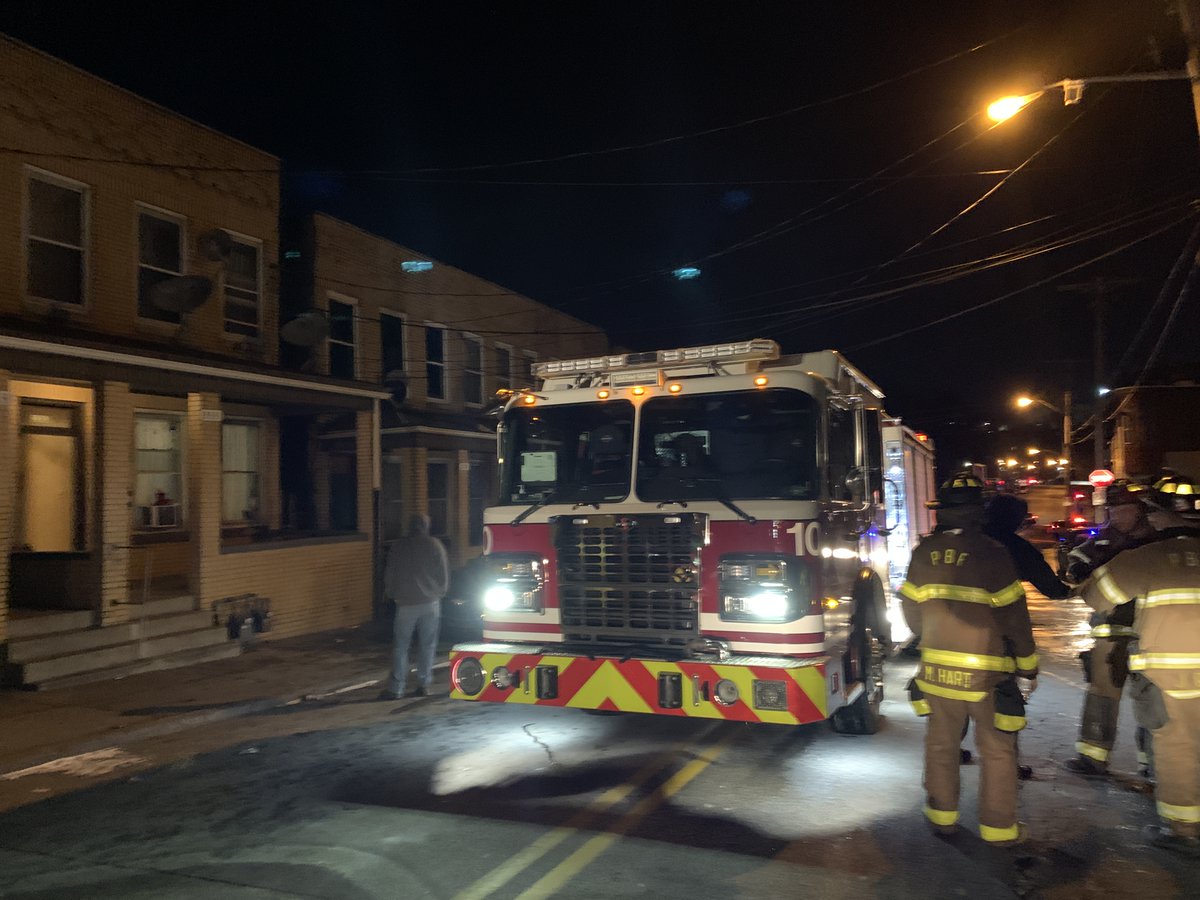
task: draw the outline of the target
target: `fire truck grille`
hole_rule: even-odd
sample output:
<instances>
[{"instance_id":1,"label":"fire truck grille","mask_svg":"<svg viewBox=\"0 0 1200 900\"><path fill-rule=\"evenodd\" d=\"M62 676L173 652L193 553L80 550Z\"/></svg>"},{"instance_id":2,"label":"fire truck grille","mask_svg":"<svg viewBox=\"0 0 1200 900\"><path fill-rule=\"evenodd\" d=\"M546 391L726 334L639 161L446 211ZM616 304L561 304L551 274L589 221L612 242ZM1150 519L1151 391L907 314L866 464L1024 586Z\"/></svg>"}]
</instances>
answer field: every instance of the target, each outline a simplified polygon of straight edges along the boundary
<instances>
[{"instance_id":1,"label":"fire truck grille","mask_svg":"<svg viewBox=\"0 0 1200 900\"><path fill-rule=\"evenodd\" d=\"M558 561L558 592L564 640L569 644L650 645L679 649L699 634L698 607L699 572L697 563L707 518L697 514L557 517L551 527Z\"/></svg>"}]
</instances>

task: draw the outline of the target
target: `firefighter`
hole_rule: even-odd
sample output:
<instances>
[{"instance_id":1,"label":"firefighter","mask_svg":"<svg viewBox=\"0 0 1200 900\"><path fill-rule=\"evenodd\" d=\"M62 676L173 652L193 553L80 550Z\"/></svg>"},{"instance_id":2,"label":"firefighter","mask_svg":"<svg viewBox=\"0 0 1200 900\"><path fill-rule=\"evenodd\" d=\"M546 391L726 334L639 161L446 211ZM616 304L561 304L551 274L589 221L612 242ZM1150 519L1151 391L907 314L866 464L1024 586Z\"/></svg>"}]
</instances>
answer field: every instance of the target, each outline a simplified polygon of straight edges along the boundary
<instances>
[{"instance_id":1,"label":"firefighter","mask_svg":"<svg viewBox=\"0 0 1200 900\"><path fill-rule=\"evenodd\" d=\"M1095 644L1081 654L1087 689L1076 748L1077 756L1064 762L1065 769L1090 778L1102 778L1108 776L1108 760L1116 738L1120 700L1128 671L1128 646L1134 635L1132 606L1125 606L1114 611L1111 616L1093 616L1091 635ZM1074 585L1081 585L1093 571L1123 551L1145 544L1157 537L1141 499L1149 494L1149 487L1120 478L1108 488L1106 499L1109 521L1099 534L1071 551L1065 577ZM1139 768L1143 775L1149 776L1149 751L1147 734L1139 728L1137 739Z\"/></svg>"},{"instance_id":2,"label":"firefighter","mask_svg":"<svg viewBox=\"0 0 1200 900\"><path fill-rule=\"evenodd\" d=\"M915 548L902 592L904 614L911 630L921 636L921 664L912 685L914 705L928 711L924 782L927 794L925 815L937 833L953 833L958 821L960 742L969 720L974 720L976 745L981 763L979 817L981 837L992 844L1005 845L1018 841L1016 732L1024 726L1023 701L1014 675L1027 678L1030 691L1036 685L1037 657L1023 588L1007 549L983 533L983 485L975 476L966 473L955 476L940 487L937 500L938 530Z\"/></svg>"},{"instance_id":3,"label":"firefighter","mask_svg":"<svg viewBox=\"0 0 1200 900\"><path fill-rule=\"evenodd\" d=\"M1129 648L1130 690L1138 723L1152 731L1155 755L1157 812L1165 824L1146 827L1151 843L1200 858L1200 528L1183 516L1200 515L1200 484L1181 476L1160 481L1146 499L1151 505L1150 522L1158 531L1158 540L1123 553L1097 569L1080 593L1086 603L1103 614L1122 607L1133 607L1136 635Z\"/></svg>"}]
</instances>

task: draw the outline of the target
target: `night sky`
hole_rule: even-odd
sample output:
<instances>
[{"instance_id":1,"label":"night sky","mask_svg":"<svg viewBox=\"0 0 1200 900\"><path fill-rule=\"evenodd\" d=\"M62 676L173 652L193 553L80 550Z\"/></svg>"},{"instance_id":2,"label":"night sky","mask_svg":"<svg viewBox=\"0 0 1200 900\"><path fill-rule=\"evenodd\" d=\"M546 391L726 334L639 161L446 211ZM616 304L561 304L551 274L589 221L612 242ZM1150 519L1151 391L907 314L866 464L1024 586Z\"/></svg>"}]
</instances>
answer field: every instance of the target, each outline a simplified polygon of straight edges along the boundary
<instances>
[{"instance_id":1,"label":"night sky","mask_svg":"<svg viewBox=\"0 0 1200 900\"><path fill-rule=\"evenodd\" d=\"M1059 398L1068 386L1085 402L1092 390L1092 319L1087 296L1059 287L1103 277L1115 279L1106 332L1106 382L1129 385L1140 375L1180 290L1163 288L1196 223L1198 131L1187 82L1089 86L1075 107L1050 91L1016 118L992 130L981 112L989 100L1065 78L1183 68L1186 54L1173 4L1162 0L930 3L421 3L110 5L9 0L0 7L0 30L282 158L287 212L318 208L604 327L616 344L638 350L757 336L777 338L787 351L840 348L889 393L888 409L960 453L982 439L981 423L1020 422L1008 399L1020 388ZM1154 376L1194 370L1200 319L1195 300L1184 303L1158 355ZM703 269L699 279L677 282L669 273L683 264Z\"/></svg>"}]
</instances>

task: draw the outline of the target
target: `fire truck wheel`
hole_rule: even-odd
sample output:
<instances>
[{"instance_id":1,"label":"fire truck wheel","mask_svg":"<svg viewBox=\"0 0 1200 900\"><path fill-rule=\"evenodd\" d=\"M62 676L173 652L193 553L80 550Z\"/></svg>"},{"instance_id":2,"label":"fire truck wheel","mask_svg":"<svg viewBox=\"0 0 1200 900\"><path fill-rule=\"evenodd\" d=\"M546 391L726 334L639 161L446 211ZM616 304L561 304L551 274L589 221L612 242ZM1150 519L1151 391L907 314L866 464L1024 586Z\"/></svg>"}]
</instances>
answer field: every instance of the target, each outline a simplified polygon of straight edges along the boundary
<instances>
[{"instance_id":1,"label":"fire truck wheel","mask_svg":"<svg viewBox=\"0 0 1200 900\"><path fill-rule=\"evenodd\" d=\"M830 718L831 727L838 733L857 735L873 734L879 729L881 718L880 708L883 695L882 686L882 658L878 651L877 643L867 629L856 633L847 652L854 655L852 667L859 681L863 683L864 689L853 703L836 710Z\"/></svg>"}]
</instances>

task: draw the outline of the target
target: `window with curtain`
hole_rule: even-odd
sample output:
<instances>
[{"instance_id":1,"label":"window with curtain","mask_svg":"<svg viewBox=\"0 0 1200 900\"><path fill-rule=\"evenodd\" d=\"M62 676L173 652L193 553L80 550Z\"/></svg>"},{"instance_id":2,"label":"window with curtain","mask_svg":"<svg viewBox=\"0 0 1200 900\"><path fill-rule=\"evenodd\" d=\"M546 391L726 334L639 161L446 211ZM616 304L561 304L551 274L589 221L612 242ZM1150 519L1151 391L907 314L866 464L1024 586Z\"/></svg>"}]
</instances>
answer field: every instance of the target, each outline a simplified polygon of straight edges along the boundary
<instances>
[{"instance_id":1,"label":"window with curtain","mask_svg":"<svg viewBox=\"0 0 1200 900\"><path fill-rule=\"evenodd\" d=\"M180 416L164 413L137 413L135 417L135 528L177 527L183 520L183 480L182 421ZM154 507L176 506L168 513Z\"/></svg>"},{"instance_id":2,"label":"window with curtain","mask_svg":"<svg viewBox=\"0 0 1200 900\"><path fill-rule=\"evenodd\" d=\"M251 422L225 422L222 429L222 521L228 524L260 521L261 425Z\"/></svg>"},{"instance_id":3,"label":"window with curtain","mask_svg":"<svg viewBox=\"0 0 1200 900\"><path fill-rule=\"evenodd\" d=\"M36 299L82 306L85 299L85 188L51 176L31 173L28 182L28 213L26 289L28 295Z\"/></svg>"}]
</instances>

